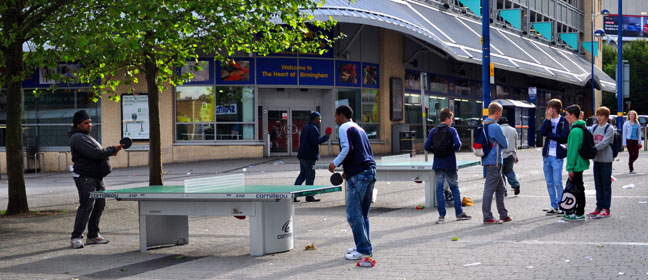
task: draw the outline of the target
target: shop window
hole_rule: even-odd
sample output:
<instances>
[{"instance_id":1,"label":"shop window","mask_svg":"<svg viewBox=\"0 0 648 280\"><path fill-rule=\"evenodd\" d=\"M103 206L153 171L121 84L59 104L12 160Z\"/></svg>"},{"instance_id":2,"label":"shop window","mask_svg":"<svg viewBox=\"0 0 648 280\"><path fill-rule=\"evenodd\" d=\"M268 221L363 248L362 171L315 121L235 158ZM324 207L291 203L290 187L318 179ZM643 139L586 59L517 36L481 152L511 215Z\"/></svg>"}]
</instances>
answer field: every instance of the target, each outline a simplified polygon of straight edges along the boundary
<instances>
[{"instance_id":1,"label":"shop window","mask_svg":"<svg viewBox=\"0 0 648 280\"><path fill-rule=\"evenodd\" d=\"M410 125L410 130L415 132L416 138L420 139L424 139L428 136L423 134L423 130L421 101L420 100L420 94L406 93L405 96L405 123Z\"/></svg>"},{"instance_id":2,"label":"shop window","mask_svg":"<svg viewBox=\"0 0 648 280\"><path fill-rule=\"evenodd\" d=\"M369 139L379 139L379 99L378 101L379 95L377 90L369 89L360 90L360 89L339 88L337 91L337 97L335 106L346 105L350 106L354 112L354 121L358 123L365 131Z\"/></svg>"},{"instance_id":3,"label":"shop window","mask_svg":"<svg viewBox=\"0 0 648 280\"><path fill-rule=\"evenodd\" d=\"M449 108L448 98L444 97L430 96L428 98L428 105L427 120L429 126L434 127L440 124L440 120L439 115L441 110L445 108Z\"/></svg>"},{"instance_id":4,"label":"shop window","mask_svg":"<svg viewBox=\"0 0 648 280\"><path fill-rule=\"evenodd\" d=\"M226 140L254 140L255 117L254 87L223 87L201 86L181 86L176 88L176 141L203 141Z\"/></svg>"},{"instance_id":5,"label":"shop window","mask_svg":"<svg viewBox=\"0 0 648 280\"><path fill-rule=\"evenodd\" d=\"M92 102L93 94L86 90L82 89L63 89L65 90L43 91L37 99L31 90L26 90L23 95L23 140L25 148L56 147L60 147L69 146L69 140L68 131L71 126L74 113L79 110L86 110L90 116L93 123L91 135L100 142L101 130L101 120L100 103Z\"/></svg>"}]
</instances>

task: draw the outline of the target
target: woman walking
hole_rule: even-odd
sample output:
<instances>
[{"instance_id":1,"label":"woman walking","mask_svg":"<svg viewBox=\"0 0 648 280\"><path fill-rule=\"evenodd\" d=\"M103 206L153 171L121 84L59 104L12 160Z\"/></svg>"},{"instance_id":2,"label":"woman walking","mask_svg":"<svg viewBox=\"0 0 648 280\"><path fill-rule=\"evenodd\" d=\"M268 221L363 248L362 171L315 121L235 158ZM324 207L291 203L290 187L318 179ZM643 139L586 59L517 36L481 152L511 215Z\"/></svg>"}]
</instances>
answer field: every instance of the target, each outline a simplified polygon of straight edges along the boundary
<instances>
[{"instance_id":1,"label":"woman walking","mask_svg":"<svg viewBox=\"0 0 648 280\"><path fill-rule=\"evenodd\" d=\"M633 163L638 159L639 151L642 147L641 143L642 139L641 130L641 125L638 121L637 112L631 109L628 114L627 120L623 126L623 147L628 149L629 157L629 166L630 174L635 174Z\"/></svg>"}]
</instances>

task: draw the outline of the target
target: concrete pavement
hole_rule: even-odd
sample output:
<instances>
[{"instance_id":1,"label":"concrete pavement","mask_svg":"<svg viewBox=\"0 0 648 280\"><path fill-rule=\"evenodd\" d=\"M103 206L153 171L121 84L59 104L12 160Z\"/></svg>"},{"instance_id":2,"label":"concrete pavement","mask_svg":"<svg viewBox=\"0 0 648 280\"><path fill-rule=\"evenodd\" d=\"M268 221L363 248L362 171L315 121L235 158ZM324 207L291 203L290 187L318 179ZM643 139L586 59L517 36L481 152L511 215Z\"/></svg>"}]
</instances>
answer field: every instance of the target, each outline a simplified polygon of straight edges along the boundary
<instances>
[{"instance_id":1,"label":"concrete pavement","mask_svg":"<svg viewBox=\"0 0 648 280\"><path fill-rule=\"evenodd\" d=\"M297 203L294 227L296 248L289 252L256 257L249 256L248 221L226 217L190 217L190 244L139 252L137 203L109 199L101 223L102 234L112 241L106 245L91 245L79 250L69 249L69 241L78 199L73 181L69 173L27 174L27 187L30 209L35 210L66 210L63 214L0 217L0 279L285 279L355 279L366 278L389 279L613 279L648 279L648 183L648 154L642 152L635 166L638 174L627 173L627 153L620 153L618 161L614 162L611 218L578 222L562 222L558 217L547 217L542 210L550 207L542 169L541 150L533 148L520 151L520 163L515 167L521 183L521 194L515 197L510 190L505 204L514 221L500 225L482 225L481 220L482 170L479 166L460 170L459 179L462 196L472 197L476 205L464 209L474 220L454 222L453 209L448 209L447 223L435 225L438 215L436 209L415 210L415 206L424 202L423 184L377 181L378 197L370 212L371 234L377 266L371 269L355 267L355 262L343 259L345 248L353 246L353 239L345 217L343 192L322 195L319 203ZM262 158L171 164L165 165L165 184L181 184L183 180L226 173L245 172L247 183L268 183L292 184L300 168L296 158ZM147 185L147 167L114 170L106 179L107 189ZM584 174L587 193L587 213L595 207L594 187L591 169ZM7 207L7 181L4 175L0 181L0 207ZM329 172L318 170L315 184L327 184ZM471 153L459 153L458 159L472 160L477 159ZM305 251L304 246L314 243L318 250ZM331 158L322 158L321 163L330 162ZM635 188L622 188L633 183Z\"/></svg>"}]
</instances>

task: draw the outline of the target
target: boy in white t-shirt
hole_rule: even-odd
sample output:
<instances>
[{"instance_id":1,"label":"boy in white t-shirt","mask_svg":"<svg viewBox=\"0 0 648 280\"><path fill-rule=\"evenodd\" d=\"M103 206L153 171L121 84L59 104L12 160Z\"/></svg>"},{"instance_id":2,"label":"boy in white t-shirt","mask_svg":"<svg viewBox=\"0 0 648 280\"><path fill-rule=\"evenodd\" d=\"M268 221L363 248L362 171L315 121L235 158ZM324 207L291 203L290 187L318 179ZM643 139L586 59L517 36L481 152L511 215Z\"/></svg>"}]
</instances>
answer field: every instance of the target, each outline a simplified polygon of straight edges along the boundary
<instances>
[{"instance_id":1,"label":"boy in white t-shirt","mask_svg":"<svg viewBox=\"0 0 648 280\"><path fill-rule=\"evenodd\" d=\"M567 154L565 145L568 139L570 128L569 124L565 118L560 115L562 108L562 102L558 99L553 99L548 102L548 106L546 110L546 117L540 129L540 135L545 137L543 148L543 169L550 199L551 209L545 214L552 215L564 214L559 210L558 205L561 199L563 190L562 179L563 162Z\"/></svg>"}]
</instances>

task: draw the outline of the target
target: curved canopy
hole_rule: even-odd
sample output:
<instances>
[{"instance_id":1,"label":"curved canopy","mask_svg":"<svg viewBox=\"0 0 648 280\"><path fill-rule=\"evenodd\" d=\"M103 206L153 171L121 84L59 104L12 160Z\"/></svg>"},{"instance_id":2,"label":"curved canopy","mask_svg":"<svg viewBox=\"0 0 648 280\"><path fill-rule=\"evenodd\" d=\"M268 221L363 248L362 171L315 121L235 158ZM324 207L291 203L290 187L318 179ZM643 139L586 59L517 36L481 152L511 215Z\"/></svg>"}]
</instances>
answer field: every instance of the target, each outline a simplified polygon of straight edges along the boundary
<instances>
[{"instance_id":1,"label":"curved canopy","mask_svg":"<svg viewBox=\"0 0 648 280\"><path fill-rule=\"evenodd\" d=\"M417 38L444 51L458 61L481 64L481 23L479 19L438 9L428 4L410 0L357 0L353 3L347 0L327 0L325 4L318 8L312 13L317 20L326 20L330 17L340 22L369 25L397 31ZM534 40L510 30L491 26L491 60L496 68L559 81L584 87L592 78L591 63L572 51L550 45L546 42ZM600 82L596 83L605 91L615 92L616 82L596 67L595 76Z\"/></svg>"}]
</instances>

